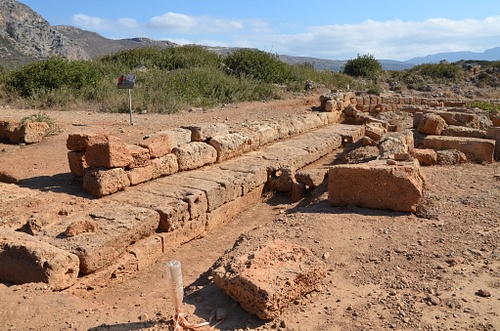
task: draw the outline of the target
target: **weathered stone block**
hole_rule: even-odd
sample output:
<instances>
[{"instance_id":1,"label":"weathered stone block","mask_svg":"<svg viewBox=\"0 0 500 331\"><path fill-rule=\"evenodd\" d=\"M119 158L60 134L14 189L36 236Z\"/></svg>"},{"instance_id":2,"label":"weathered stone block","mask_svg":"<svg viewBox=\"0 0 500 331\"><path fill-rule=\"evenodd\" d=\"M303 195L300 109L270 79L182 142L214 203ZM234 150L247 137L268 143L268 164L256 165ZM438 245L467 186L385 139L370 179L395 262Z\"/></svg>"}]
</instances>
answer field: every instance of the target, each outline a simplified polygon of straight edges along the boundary
<instances>
[{"instance_id":1,"label":"weathered stone block","mask_svg":"<svg viewBox=\"0 0 500 331\"><path fill-rule=\"evenodd\" d=\"M158 134L165 134L169 136L170 137L170 141L172 148L175 147L183 145L191 142L191 134L192 136L191 130L190 130L183 128L173 128L171 129L163 130L157 133Z\"/></svg>"},{"instance_id":2,"label":"weathered stone block","mask_svg":"<svg viewBox=\"0 0 500 331\"><path fill-rule=\"evenodd\" d=\"M365 208L382 209L386 209L405 212L415 212L417 204L422 196L424 180L417 161L396 163L395 165L390 165L384 160L377 160L366 163L334 166L329 170L328 179L329 202L334 206L340 206L353 205Z\"/></svg>"},{"instance_id":3,"label":"weathered stone block","mask_svg":"<svg viewBox=\"0 0 500 331\"><path fill-rule=\"evenodd\" d=\"M50 127L46 122L28 122L20 126L20 131L24 142L28 144L40 142L46 135Z\"/></svg>"},{"instance_id":4,"label":"weathered stone block","mask_svg":"<svg viewBox=\"0 0 500 331\"><path fill-rule=\"evenodd\" d=\"M219 136L215 136L210 139L209 144L214 147L217 152L217 162L221 162L237 156L239 156L250 149L250 141L247 136L240 132L234 132L228 134Z\"/></svg>"},{"instance_id":5,"label":"weathered stone block","mask_svg":"<svg viewBox=\"0 0 500 331\"><path fill-rule=\"evenodd\" d=\"M239 303L246 310L265 320L276 318L296 300L316 289L326 274L326 265L307 248L279 240L276 240L265 244L248 248L248 245L237 245L219 260L213 272L214 280L217 286Z\"/></svg>"},{"instance_id":6,"label":"weathered stone block","mask_svg":"<svg viewBox=\"0 0 500 331\"><path fill-rule=\"evenodd\" d=\"M61 290L69 287L75 283L77 279L79 271L79 260L77 256L64 250L40 241L36 238L23 232L20 232L9 229L0 229L0 279L16 284L20 284L32 282L43 282L49 284L53 290Z\"/></svg>"},{"instance_id":7,"label":"weathered stone block","mask_svg":"<svg viewBox=\"0 0 500 331\"><path fill-rule=\"evenodd\" d=\"M214 147L206 143L202 142L195 141L175 148L171 151L176 155L178 161L179 171L183 171L195 169L209 164L215 163L217 160L217 152Z\"/></svg>"},{"instance_id":8,"label":"weathered stone block","mask_svg":"<svg viewBox=\"0 0 500 331\"><path fill-rule=\"evenodd\" d=\"M227 124L219 123L207 123L205 124L184 126L181 128L187 129L191 131L191 142L204 142L210 139L215 136L225 135L229 133L229 127Z\"/></svg>"},{"instance_id":9,"label":"weathered stone block","mask_svg":"<svg viewBox=\"0 0 500 331\"><path fill-rule=\"evenodd\" d=\"M424 148L430 148L438 150L456 149L466 154L468 159L472 161L491 163L493 161L495 146L495 140L475 138L463 137L433 136L427 136L424 140Z\"/></svg>"},{"instance_id":10,"label":"weathered stone block","mask_svg":"<svg viewBox=\"0 0 500 331\"><path fill-rule=\"evenodd\" d=\"M69 151L68 154L68 161L70 170L73 175L80 178L84 176L86 171L90 168L85 160L85 152L83 151Z\"/></svg>"},{"instance_id":11,"label":"weathered stone block","mask_svg":"<svg viewBox=\"0 0 500 331\"><path fill-rule=\"evenodd\" d=\"M89 145L96 144L100 142L104 143L108 140L108 136L104 134L69 134L66 143L67 148L72 151L85 151Z\"/></svg>"},{"instance_id":12,"label":"weathered stone block","mask_svg":"<svg viewBox=\"0 0 500 331\"><path fill-rule=\"evenodd\" d=\"M147 166L151 164L151 159L150 150L147 148L142 147L137 145L128 145L128 148L133 160L128 166L128 168L136 168L143 167Z\"/></svg>"},{"instance_id":13,"label":"weathered stone block","mask_svg":"<svg viewBox=\"0 0 500 331\"><path fill-rule=\"evenodd\" d=\"M437 152L432 149L413 149L410 153L411 156L419 161L420 165L425 166L429 166L436 165L437 163Z\"/></svg>"},{"instance_id":14,"label":"weathered stone block","mask_svg":"<svg viewBox=\"0 0 500 331\"><path fill-rule=\"evenodd\" d=\"M152 174L153 178L157 178L159 177L171 175L179 171L179 167L177 157L174 153L170 153L163 156L152 160L153 173Z\"/></svg>"},{"instance_id":15,"label":"weathered stone block","mask_svg":"<svg viewBox=\"0 0 500 331\"><path fill-rule=\"evenodd\" d=\"M148 149L150 154L151 158L155 158L163 156L171 152L172 148L169 135L164 133L157 133L146 139L142 141L139 145L140 146Z\"/></svg>"},{"instance_id":16,"label":"weathered stone block","mask_svg":"<svg viewBox=\"0 0 500 331\"><path fill-rule=\"evenodd\" d=\"M131 186L135 185L149 181L153 179L153 171L154 169L152 165L148 165L148 166L138 168L134 168L126 171L130 184Z\"/></svg>"},{"instance_id":17,"label":"weathered stone block","mask_svg":"<svg viewBox=\"0 0 500 331\"><path fill-rule=\"evenodd\" d=\"M460 126L450 125L442 131L441 135L446 136L466 137L479 138L486 138L486 132L483 130L472 128Z\"/></svg>"},{"instance_id":18,"label":"weathered stone block","mask_svg":"<svg viewBox=\"0 0 500 331\"><path fill-rule=\"evenodd\" d=\"M131 155L127 145L118 138L113 136L106 136L106 140L92 141L85 150L85 158L89 167L103 167L107 168L124 167L128 166L134 161Z\"/></svg>"},{"instance_id":19,"label":"weathered stone block","mask_svg":"<svg viewBox=\"0 0 500 331\"><path fill-rule=\"evenodd\" d=\"M125 170L121 168L108 169L98 168L94 168L96 169L91 169L86 172L83 178L83 188L88 192L94 196L101 197L120 191L131 185L129 179Z\"/></svg>"},{"instance_id":20,"label":"weathered stone block","mask_svg":"<svg viewBox=\"0 0 500 331\"><path fill-rule=\"evenodd\" d=\"M425 113L420 120L418 127L418 131L421 133L435 135L440 135L447 125L445 120L440 116L436 114L432 113Z\"/></svg>"}]
</instances>

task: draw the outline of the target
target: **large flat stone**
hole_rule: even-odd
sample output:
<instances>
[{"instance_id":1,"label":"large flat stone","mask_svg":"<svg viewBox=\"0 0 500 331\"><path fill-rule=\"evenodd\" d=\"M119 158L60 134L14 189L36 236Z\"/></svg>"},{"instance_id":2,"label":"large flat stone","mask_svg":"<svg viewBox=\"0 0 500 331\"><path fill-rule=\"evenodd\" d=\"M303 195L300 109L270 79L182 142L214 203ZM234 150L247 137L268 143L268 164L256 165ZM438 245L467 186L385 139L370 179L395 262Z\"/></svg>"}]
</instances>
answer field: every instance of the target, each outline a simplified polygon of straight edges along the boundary
<instances>
[{"instance_id":1,"label":"large flat stone","mask_svg":"<svg viewBox=\"0 0 500 331\"><path fill-rule=\"evenodd\" d=\"M77 255L80 260L80 273L87 274L94 272L120 258L130 245L155 233L158 227L160 218L159 213L151 209L137 207L107 202L103 206L95 208L87 213L77 214L47 229L37 237L46 242ZM70 237L64 235L65 229L75 221L85 219L97 222L98 230L92 233L86 233Z\"/></svg>"},{"instance_id":2,"label":"large flat stone","mask_svg":"<svg viewBox=\"0 0 500 331\"><path fill-rule=\"evenodd\" d=\"M495 140L465 137L435 136L428 136L423 140L424 148L431 148L437 150L455 149L460 151L467 155L467 158L473 161L490 163L494 160Z\"/></svg>"},{"instance_id":3,"label":"large flat stone","mask_svg":"<svg viewBox=\"0 0 500 331\"><path fill-rule=\"evenodd\" d=\"M394 165L390 165L384 160L378 160L366 163L343 165L336 165L329 169L328 182L329 202L334 206L343 206L352 205L360 207L376 209L386 209L395 211L410 212L415 212L417 204L423 195L423 187L424 181L417 161L405 162Z\"/></svg>"},{"instance_id":4,"label":"large flat stone","mask_svg":"<svg viewBox=\"0 0 500 331\"><path fill-rule=\"evenodd\" d=\"M16 284L21 284L31 282L43 282L47 283L55 290L59 290L67 288L74 284L77 279L79 271L79 260L77 256L67 251L53 246L23 232L18 232L11 229L0 229L0 279L6 281Z\"/></svg>"},{"instance_id":5,"label":"large flat stone","mask_svg":"<svg viewBox=\"0 0 500 331\"><path fill-rule=\"evenodd\" d=\"M214 280L217 286L239 303L246 310L265 320L276 318L288 307L292 305L294 301L315 290L326 274L326 265L307 248L279 240L275 240L257 246L237 245L217 262L213 272Z\"/></svg>"}]
</instances>

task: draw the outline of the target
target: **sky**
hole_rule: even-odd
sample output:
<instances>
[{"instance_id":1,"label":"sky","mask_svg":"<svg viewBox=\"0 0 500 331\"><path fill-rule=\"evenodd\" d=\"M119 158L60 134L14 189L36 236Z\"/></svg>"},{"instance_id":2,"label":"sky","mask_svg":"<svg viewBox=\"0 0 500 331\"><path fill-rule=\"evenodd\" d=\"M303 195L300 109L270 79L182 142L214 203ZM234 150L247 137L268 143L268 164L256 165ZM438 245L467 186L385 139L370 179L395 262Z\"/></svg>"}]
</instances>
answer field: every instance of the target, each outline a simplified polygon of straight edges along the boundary
<instances>
[{"instance_id":1,"label":"sky","mask_svg":"<svg viewBox=\"0 0 500 331\"><path fill-rule=\"evenodd\" d=\"M52 25L70 25L97 33L107 38L116 39L142 37L159 40L168 40L182 45L191 44L214 46L256 48L270 53L338 60L354 59L358 55L370 54L379 59L406 60L416 57L445 52L467 51L478 52L500 46L500 0L494 0L342 0L249 0L245 1L223 0L18 0L37 12Z\"/></svg>"}]
</instances>

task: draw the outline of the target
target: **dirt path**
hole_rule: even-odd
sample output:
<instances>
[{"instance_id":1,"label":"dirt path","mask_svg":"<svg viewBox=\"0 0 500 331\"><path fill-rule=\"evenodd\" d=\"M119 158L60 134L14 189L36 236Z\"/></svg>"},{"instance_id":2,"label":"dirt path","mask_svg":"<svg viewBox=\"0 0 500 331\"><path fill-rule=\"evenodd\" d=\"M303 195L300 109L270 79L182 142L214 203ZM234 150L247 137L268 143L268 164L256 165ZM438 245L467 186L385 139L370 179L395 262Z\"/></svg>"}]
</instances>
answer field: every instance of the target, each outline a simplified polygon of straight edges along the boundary
<instances>
[{"instance_id":1,"label":"dirt path","mask_svg":"<svg viewBox=\"0 0 500 331\"><path fill-rule=\"evenodd\" d=\"M110 279L105 287L90 286L84 291L51 292L44 284L9 285L0 283L0 325L6 330L167 330L169 320L174 311L168 296L165 275L165 261L174 258L183 262L185 293L183 308L190 321L199 322L206 320L218 308L224 309L228 315L216 329L226 330L500 330L500 165L496 163L487 165L469 164L423 168L427 181L428 219L409 214L354 208L334 208L328 205L326 188L318 188L314 197L292 205L288 196L270 196L262 202L253 206L230 222L226 228L217 230L200 239L194 240L166 254L162 260L133 276L122 279ZM39 204L65 201L72 208L84 208L87 198L77 184L71 182L66 157L65 141L69 132L107 132L130 142L137 142L146 134L167 128L200 122L226 122L236 126L243 122L306 112L318 104L318 95L291 100L233 105L209 111L196 110L177 115L136 114L136 125L130 126L127 114L101 114L90 112L46 112L57 122L61 133L34 145L22 146L0 145L0 170L18 180L18 184L0 184L0 198L5 199L20 187L28 191L26 204L12 209L4 204L0 209L5 217L17 216L21 223ZM243 234L251 240L263 242L276 238L306 246L327 263L329 270L320 290L298 300L276 321L262 321L245 311L234 301L222 293L213 282L210 275L211 266ZM0 109L1 117L18 119L34 112ZM335 156L331 155L315 164L322 167L328 165Z\"/></svg>"}]
</instances>

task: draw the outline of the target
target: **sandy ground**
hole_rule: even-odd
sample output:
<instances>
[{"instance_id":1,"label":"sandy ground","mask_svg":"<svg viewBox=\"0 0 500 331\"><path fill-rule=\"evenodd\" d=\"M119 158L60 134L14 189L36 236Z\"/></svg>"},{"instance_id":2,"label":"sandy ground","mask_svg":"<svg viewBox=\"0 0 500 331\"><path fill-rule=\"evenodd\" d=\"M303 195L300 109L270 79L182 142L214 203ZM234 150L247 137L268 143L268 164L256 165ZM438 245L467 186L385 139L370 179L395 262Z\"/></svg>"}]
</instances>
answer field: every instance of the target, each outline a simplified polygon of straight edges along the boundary
<instances>
[{"instance_id":1,"label":"sandy ground","mask_svg":"<svg viewBox=\"0 0 500 331\"><path fill-rule=\"evenodd\" d=\"M84 291L53 292L44 284L13 285L0 283L0 330L168 330L174 309L169 299L165 275L165 261L178 258L183 264L185 293L183 309L189 321L204 322L218 309L228 314L215 329L225 330L500 330L500 165L496 163L483 165L469 163L456 166L437 166L424 168L426 179L426 218L408 214L348 207L344 209L328 205L326 187L318 187L312 196L293 204L287 195L270 195L229 222L227 226L171 251L155 264L127 278L111 279L103 286L90 286ZM24 210L11 209L3 203L0 216L6 218L16 215L21 223L44 202L65 201L83 205L88 198L71 176L67 164L65 143L68 133L85 132L106 132L132 143L140 141L143 136L162 129L201 122L224 122L236 126L242 122L309 112L312 107L319 106L319 94L287 100L230 105L210 110L194 110L175 115L133 114L134 125L130 125L128 114L103 114L88 110L66 112L45 111L57 123L58 133L44 139L41 143L25 146L0 144L0 172L18 180L14 186L0 183L0 198L9 196L14 189L27 189L35 191L36 201L26 203ZM214 284L210 273L215 261L243 235L256 243L278 238L307 247L328 264L328 273L319 289L295 301L277 320L263 321L245 311ZM20 119L38 111L1 108L0 119ZM334 155L330 155L310 166L325 169L334 161Z\"/></svg>"}]
</instances>

